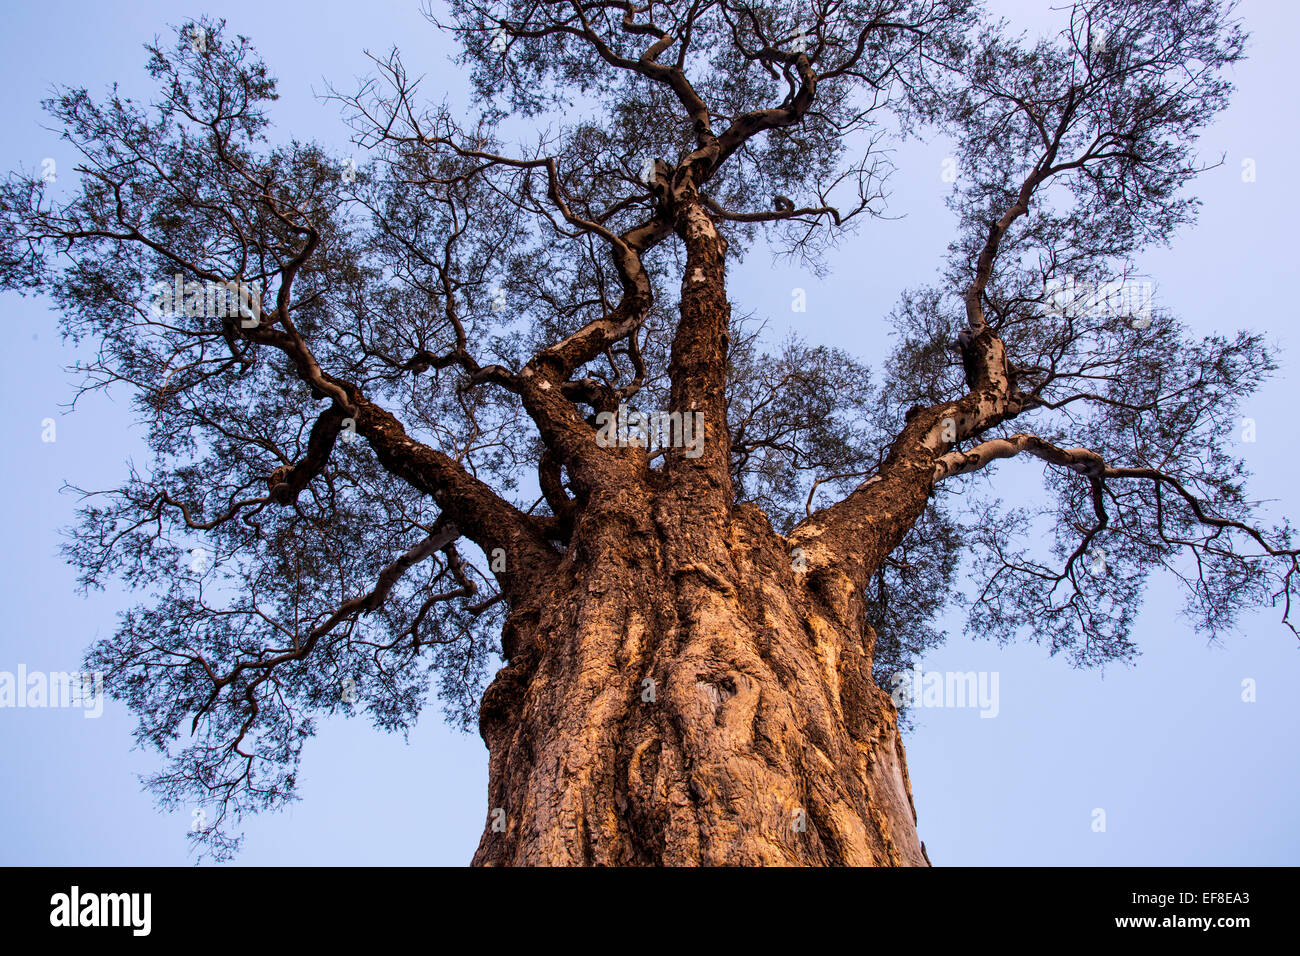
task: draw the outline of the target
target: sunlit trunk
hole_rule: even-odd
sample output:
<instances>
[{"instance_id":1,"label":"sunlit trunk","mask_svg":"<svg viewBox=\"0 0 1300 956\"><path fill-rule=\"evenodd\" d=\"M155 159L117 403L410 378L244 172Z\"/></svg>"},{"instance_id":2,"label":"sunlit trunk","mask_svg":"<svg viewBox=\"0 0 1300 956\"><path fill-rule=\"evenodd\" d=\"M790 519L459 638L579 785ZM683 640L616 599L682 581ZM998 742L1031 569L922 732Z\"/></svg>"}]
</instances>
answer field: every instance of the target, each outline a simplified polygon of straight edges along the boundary
<instances>
[{"instance_id":1,"label":"sunlit trunk","mask_svg":"<svg viewBox=\"0 0 1300 956\"><path fill-rule=\"evenodd\" d=\"M894 705L871 679L872 636L857 600L830 599L797 570L788 546L756 508L744 506L729 514L725 536L688 533L696 519L689 500L651 493L645 508L628 515L613 507L583 516L554 587L528 612L512 616L505 637L510 662L483 699L481 730L490 750L489 811L476 865L924 865Z\"/></svg>"}]
</instances>

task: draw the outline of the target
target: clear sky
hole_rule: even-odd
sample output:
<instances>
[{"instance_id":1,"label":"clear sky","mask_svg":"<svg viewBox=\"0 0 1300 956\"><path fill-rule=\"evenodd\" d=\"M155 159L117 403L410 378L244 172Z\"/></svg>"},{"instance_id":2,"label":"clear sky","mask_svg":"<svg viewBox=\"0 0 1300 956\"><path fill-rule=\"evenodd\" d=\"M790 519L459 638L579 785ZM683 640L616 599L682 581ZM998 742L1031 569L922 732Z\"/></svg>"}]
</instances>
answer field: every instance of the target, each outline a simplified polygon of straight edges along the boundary
<instances>
[{"instance_id":1,"label":"clear sky","mask_svg":"<svg viewBox=\"0 0 1300 956\"><path fill-rule=\"evenodd\" d=\"M1076 672L1031 643L1004 648L963 638L960 619L950 618L951 639L922 662L926 670L998 672L999 714L983 720L976 709L921 709L906 742L921 836L934 864L1294 864L1300 861L1296 741L1300 734L1297 643L1271 610L1245 617L1238 635L1211 647L1177 616L1181 600L1171 581L1155 579L1134 633L1144 653L1135 666ZM1256 442L1235 446L1257 474L1251 489L1278 514L1300 519L1300 497L1289 475L1297 468L1294 226L1300 219L1293 167L1300 150L1292 76L1300 7L1288 0L1246 0L1239 9L1253 36L1249 60L1237 68L1235 103L1202 138L1203 155L1226 160L1194 188L1205 204L1199 224L1141 262L1157 281L1157 296L1201 334L1247 327L1267 330L1284 350L1282 374L1243 409L1256 422ZM250 35L281 82L273 117L280 133L350 151L335 106L315 98L328 80L343 88L368 70L363 53L399 45L412 72L426 72L425 94L465 103L464 76L447 62L449 46L420 15L418 0L225 3L201 8L170 0L110 4L10 1L0 31L0 167L40 169L47 156L69 173L76 160L47 128L38 103L54 83L148 93L141 43L202 12L225 17L233 31ZM80 598L56 551L76 501L59 486L113 487L143 447L125 394L92 397L70 415L72 349L61 344L47 302L3 294L8 346L0 350L0 525L6 543L0 553L0 671L72 671L93 639L110 634L128 596L112 592ZM252 820L238 864L465 864L471 856L486 818L486 751L479 738L444 726L434 703L408 740L375 731L364 719L325 721L306 749L296 806ZM132 718L111 700L98 720L74 710L0 708L0 864L187 864L190 813L160 814L136 778L158 766L153 754L132 750ZM936 142L911 144L896 154L890 213L904 219L869 223L837 252L825 279L773 264L757 251L733 275L730 292L740 307L767 317L775 336L789 329L876 361L889 347L883 318L903 288L932 280L953 230L940 171L947 151ZM997 0L992 8L1034 32L1055 23L1054 0ZM1038 492L1037 461L998 464L1009 497ZM807 290L807 312L789 311L793 288ZM1257 701L1241 700L1246 678L1256 681ZM55 442L41 441L46 418L56 420ZM1255 182L1242 181L1245 159L1254 160ZM1106 832L1093 830L1098 807L1106 812Z\"/></svg>"}]
</instances>

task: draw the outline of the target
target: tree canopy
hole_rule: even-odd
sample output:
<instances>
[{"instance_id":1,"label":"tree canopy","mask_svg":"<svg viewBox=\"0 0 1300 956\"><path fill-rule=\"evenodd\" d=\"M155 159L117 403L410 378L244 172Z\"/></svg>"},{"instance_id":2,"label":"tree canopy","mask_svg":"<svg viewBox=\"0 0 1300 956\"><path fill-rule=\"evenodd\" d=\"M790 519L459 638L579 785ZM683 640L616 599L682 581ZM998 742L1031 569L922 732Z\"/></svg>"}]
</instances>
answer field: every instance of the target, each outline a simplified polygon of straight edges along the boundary
<instances>
[{"instance_id":1,"label":"tree canopy","mask_svg":"<svg viewBox=\"0 0 1300 956\"><path fill-rule=\"evenodd\" d=\"M397 50L373 58L373 75L356 89L332 90L363 160L358 163L273 126L276 82L248 39L204 18L146 46L152 101L61 88L45 105L81 158L77 194L55 203L39 174L12 173L0 192L0 285L51 296L66 335L92 346L78 369L84 390L127 388L153 454L112 491L89 491L66 550L87 589L118 578L143 594L88 659L139 716L138 735L170 760L150 782L164 804L217 806L212 827L196 835L220 855L234 851L237 815L292 798L299 757L316 715L363 710L384 730L409 728L434 686L451 718L468 723L498 658L505 610L568 544L576 514L603 493L600 450L572 438L602 413L669 408L691 370L673 359L687 256L669 211L684 195L698 201L725 239L729 256L782 254L821 269L828 248L880 230L890 144L930 132L952 137L961 174L950 201L959 225L934 284L903 291L891 315L836 317L894 333L893 353L876 372L842 349L768 340L756 316L733 317L726 380L727 454L736 500L755 503L790 540L834 540L922 448L924 512L881 567L853 579L867 597L879 683L943 636L936 621L953 602L966 605L970 631L1002 640L1028 635L1083 666L1133 657L1132 625L1149 574L1162 568L1183 581L1190 620L1212 636L1230 630L1240 608L1282 603L1288 616L1296 556L1288 526L1264 527L1228 443L1242 403L1278 365L1260 331L1228 331L1198 340L1150 295L1136 257L1194 219L1198 132L1226 105L1246 37L1229 4L1215 0L1092 0L1062 12L1059 35L1031 40L965 0L453 2L428 11L432 26L454 35L475 95L474 115L458 115L438 97L442 64L413 77ZM1021 454L1043 462L1044 493L1037 502L1002 502L994 463Z\"/></svg>"}]
</instances>

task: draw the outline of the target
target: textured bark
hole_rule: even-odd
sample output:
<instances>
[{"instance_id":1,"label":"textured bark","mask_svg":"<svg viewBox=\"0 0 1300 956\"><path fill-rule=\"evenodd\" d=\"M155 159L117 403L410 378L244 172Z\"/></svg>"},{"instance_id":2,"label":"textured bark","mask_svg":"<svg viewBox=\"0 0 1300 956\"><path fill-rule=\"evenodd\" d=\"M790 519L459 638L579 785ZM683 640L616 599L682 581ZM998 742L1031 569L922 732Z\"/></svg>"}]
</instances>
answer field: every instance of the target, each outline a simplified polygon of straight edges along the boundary
<instances>
[{"instance_id":1,"label":"textured bark","mask_svg":"<svg viewBox=\"0 0 1300 956\"><path fill-rule=\"evenodd\" d=\"M673 411L703 416L703 453L692 458L672 449L658 470L638 448L594 450L587 426L564 412L543 365L525 379L524 402L538 412L550 407L548 443L568 463L577 497L565 556L530 600L514 601L502 640L508 663L483 697L480 728L490 753L489 816L474 863L502 865L757 865L762 864L925 865L893 703L870 677L874 636L866 622L861 585L922 511L934 466L928 460L912 493L878 516L873 535L861 541L848 575L825 562L809 564L802 544L782 538L759 509L733 503L725 398L729 313L725 287L725 242L701 207L691 178L679 175L671 189L674 229L687 250L679 322L669 367ZM810 540L836 531L818 527L804 534Z\"/></svg>"},{"instance_id":2,"label":"textured bark","mask_svg":"<svg viewBox=\"0 0 1300 956\"><path fill-rule=\"evenodd\" d=\"M481 730L491 754L488 822L474 863L491 865L768 864L924 865L895 711L889 697L871 681L872 636L858 599L849 600L792 569L789 547L757 509L743 505L730 515L728 536L720 541L694 524L691 502L662 489L643 497L630 487L596 514L588 511L544 601L511 616L506 633L510 664L498 676L483 701Z\"/></svg>"}]
</instances>

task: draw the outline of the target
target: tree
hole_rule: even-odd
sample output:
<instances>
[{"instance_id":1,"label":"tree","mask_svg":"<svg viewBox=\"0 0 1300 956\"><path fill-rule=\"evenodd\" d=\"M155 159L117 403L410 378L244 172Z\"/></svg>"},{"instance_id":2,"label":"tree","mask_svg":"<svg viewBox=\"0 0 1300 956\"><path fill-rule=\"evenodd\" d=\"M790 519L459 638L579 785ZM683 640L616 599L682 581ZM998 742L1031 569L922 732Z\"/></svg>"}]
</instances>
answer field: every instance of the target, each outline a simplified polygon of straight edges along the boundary
<instances>
[{"instance_id":1,"label":"tree","mask_svg":"<svg viewBox=\"0 0 1300 956\"><path fill-rule=\"evenodd\" d=\"M113 491L89 493L66 552L89 589L117 576L146 595L87 656L170 763L150 783L166 807L196 800L217 810L198 838L219 856L235 852L239 815L293 799L297 762L316 714L363 709L385 730L408 727L434 684L453 718L477 722L490 753L490 805L475 863L924 864L897 721L908 696L893 677L940 635L933 621L951 601L968 604L970 630L1004 639L1026 633L1083 667L1132 657L1130 627L1147 575L1158 566L1182 578L1195 626L1220 635L1244 607L1290 602L1297 557L1288 526L1265 527L1224 442L1240 404L1277 365L1259 333L1194 339L1147 295L1134 256L1193 218L1196 133L1225 105L1245 37L1228 4L1210 0L1078 2L1055 39L1028 42L963 0L482 3L456 1L430 18L459 39L482 114L466 121L424 100L397 52L374 59L375 77L337 98L366 161L340 160L318 145L271 138L275 83L248 40L204 19L147 48L156 103L60 89L46 105L83 157L79 195L56 205L37 175L12 174L3 189L2 285L52 295L66 334L94 345L82 389L129 388L154 458ZM891 318L898 342L879 381L845 352L790 340L774 348L728 301L726 265L762 241L817 268L827 247L881 212L888 143L931 128L953 137L963 173L952 200L960 228L934 287L905 292ZM997 462L1020 456L1044 462L1043 504L1008 508L998 499Z\"/></svg>"}]
</instances>

